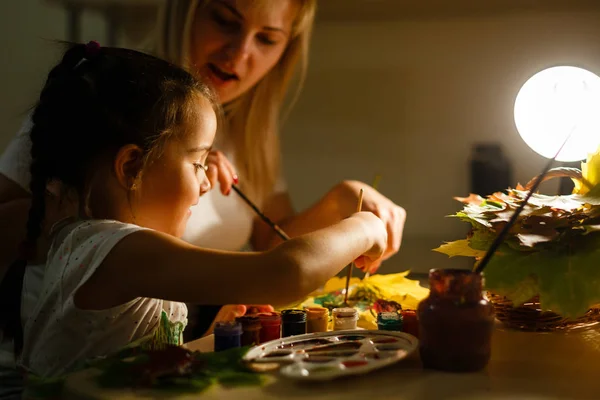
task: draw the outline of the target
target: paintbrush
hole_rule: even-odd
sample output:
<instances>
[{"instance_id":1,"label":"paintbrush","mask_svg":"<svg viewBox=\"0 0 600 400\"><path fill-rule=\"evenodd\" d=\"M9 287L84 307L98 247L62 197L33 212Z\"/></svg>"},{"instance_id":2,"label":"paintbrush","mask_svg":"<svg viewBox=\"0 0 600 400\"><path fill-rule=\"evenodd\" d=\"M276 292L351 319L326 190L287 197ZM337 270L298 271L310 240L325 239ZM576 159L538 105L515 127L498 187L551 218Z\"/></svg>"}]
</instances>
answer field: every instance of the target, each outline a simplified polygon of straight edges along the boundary
<instances>
[{"instance_id":1,"label":"paintbrush","mask_svg":"<svg viewBox=\"0 0 600 400\"><path fill-rule=\"evenodd\" d=\"M382 177L380 174L377 174L374 179L372 186L375 190L378 190L378 187ZM364 279L368 279L370 276L370 271L368 270L365 272Z\"/></svg>"},{"instance_id":2,"label":"paintbrush","mask_svg":"<svg viewBox=\"0 0 600 400\"><path fill-rule=\"evenodd\" d=\"M474 268L474 272L481 273L504 240L506 236L527 204L532 195L543 181L549 170L551 169L552 165L571 137L575 129L574 127L571 132L567 137L554 156L554 157L549 160L542 172L535 180L526 197L515 211L508 222L494 240L482 259Z\"/></svg>"},{"instance_id":3,"label":"paintbrush","mask_svg":"<svg viewBox=\"0 0 600 400\"><path fill-rule=\"evenodd\" d=\"M354 263L353 262L348 265L347 269L347 273L345 291L345 295L344 302L347 306L348 305L349 283L352 275ZM362 208L363 194L364 193L363 189L360 189L359 197L358 202L357 208L357 212L360 212Z\"/></svg>"},{"instance_id":4,"label":"paintbrush","mask_svg":"<svg viewBox=\"0 0 600 400\"><path fill-rule=\"evenodd\" d=\"M278 225L267 217L236 185L232 185L232 189L245 201L264 222L267 223L280 238L285 241L289 240L290 238Z\"/></svg>"}]
</instances>

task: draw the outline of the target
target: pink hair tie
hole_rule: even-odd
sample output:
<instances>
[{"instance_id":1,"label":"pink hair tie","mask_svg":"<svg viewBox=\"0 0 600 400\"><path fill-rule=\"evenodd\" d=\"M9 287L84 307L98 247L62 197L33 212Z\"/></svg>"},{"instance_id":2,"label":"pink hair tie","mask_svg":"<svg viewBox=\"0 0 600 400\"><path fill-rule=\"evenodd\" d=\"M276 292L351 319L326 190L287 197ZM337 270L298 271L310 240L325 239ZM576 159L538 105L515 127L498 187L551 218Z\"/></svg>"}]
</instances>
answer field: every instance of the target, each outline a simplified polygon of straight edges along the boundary
<instances>
[{"instance_id":1,"label":"pink hair tie","mask_svg":"<svg viewBox=\"0 0 600 400\"><path fill-rule=\"evenodd\" d=\"M99 54L101 48L100 44L96 41L91 41L86 44L86 57L88 58L92 58Z\"/></svg>"}]
</instances>

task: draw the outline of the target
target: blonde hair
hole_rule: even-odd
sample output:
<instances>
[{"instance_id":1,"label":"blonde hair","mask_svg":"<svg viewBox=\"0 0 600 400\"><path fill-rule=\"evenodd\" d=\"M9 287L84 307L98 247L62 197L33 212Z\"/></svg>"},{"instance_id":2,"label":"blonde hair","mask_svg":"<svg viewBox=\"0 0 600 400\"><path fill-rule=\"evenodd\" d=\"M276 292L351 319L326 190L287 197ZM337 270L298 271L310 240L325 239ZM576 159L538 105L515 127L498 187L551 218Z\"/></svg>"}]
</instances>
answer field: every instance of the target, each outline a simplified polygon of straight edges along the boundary
<instances>
[{"instance_id":1,"label":"blonde hair","mask_svg":"<svg viewBox=\"0 0 600 400\"><path fill-rule=\"evenodd\" d=\"M226 129L233 146L235 161L243 187L257 202L262 203L272 191L281 173L279 129L283 103L297 68L298 77L292 99L286 110L287 113L299 95L306 73L308 62L309 43L316 9L316 0L295 0L300 2L300 7L292 28L292 32L288 45L277 64L252 88L225 106L227 125ZM198 7L207 5L213 0L170 0L161 14L158 30L157 50L158 55L185 68L189 68L192 28Z\"/></svg>"}]
</instances>

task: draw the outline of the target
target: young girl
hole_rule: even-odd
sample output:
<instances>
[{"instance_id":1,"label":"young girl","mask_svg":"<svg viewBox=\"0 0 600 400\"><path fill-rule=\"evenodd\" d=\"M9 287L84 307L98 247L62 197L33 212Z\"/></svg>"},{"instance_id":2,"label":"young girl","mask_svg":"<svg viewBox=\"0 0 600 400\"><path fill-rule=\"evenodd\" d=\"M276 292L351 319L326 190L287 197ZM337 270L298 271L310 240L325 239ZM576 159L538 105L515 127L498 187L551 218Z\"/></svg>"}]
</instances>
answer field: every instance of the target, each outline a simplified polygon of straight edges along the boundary
<instances>
[{"instance_id":1,"label":"young girl","mask_svg":"<svg viewBox=\"0 0 600 400\"><path fill-rule=\"evenodd\" d=\"M21 260L12 265L0 288L1 303L0 321L4 334L14 338L16 353L22 346L21 363L25 369L45 377L56 376L77 368L86 359L111 353L132 342L148 338L153 345L163 343L180 344L188 312L183 302L205 304L285 304L300 299L356 258L359 267L368 267L379 260L386 246L387 235L384 224L371 213L357 213L332 226L288 241L268 251L249 253L227 252L198 248L179 239L185 229L190 210L210 188L205 173L205 162L215 136L219 111L212 94L189 74L165 61L129 50L99 47L92 44L73 46L50 74L32 118L31 141L31 184L32 202ZM59 222L52 230L53 241L48 256L41 296L24 329L24 343L19 314L20 292L21 282L26 258L32 257L44 217L46 191L60 189L61 198L76 206L78 217Z\"/></svg>"}]
</instances>

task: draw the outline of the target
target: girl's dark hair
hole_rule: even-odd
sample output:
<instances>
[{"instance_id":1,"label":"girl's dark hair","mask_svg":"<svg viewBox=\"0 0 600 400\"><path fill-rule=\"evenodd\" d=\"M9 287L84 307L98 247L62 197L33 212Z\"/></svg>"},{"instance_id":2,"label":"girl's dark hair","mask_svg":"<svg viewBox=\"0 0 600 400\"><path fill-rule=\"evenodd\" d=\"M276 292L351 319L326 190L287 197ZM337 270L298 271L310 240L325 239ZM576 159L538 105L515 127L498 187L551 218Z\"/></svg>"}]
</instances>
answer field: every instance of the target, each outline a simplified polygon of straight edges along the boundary
<instances>
[{"instance_id":1,"label":"girl's dark hair","mask_svg":"<svg viewBox=\"0 0 600 400\"><path fill-rule=\"evenodd\" d=\"M134 144L144 150L144 167L156 157L166 139L182 132L198 110L199 96L209 100L218 117L221 111L212 92L189 73L168 62L146 54L128 49L100 47L94 41L86 45L82 44L70 45L59 64L51 70L32 115L30 185L31 198L26 237L20 249L20 257L10 267L0 285L0 328L5 338L14 338L15 354L19 354L23 345L23 330L20 311L22 289L25 267L35 252L36 243L41 234L46 208L46 189L49 182L57 181L70 191L76 193L82 210L86 210L94 164L100 159L113 156L123 145Z\"/></svg>"}]
</instances>

